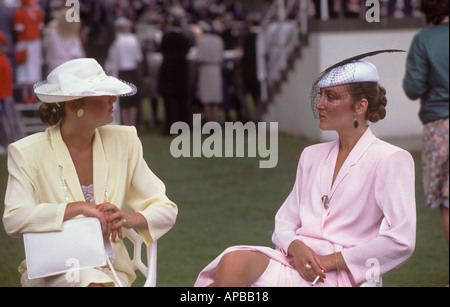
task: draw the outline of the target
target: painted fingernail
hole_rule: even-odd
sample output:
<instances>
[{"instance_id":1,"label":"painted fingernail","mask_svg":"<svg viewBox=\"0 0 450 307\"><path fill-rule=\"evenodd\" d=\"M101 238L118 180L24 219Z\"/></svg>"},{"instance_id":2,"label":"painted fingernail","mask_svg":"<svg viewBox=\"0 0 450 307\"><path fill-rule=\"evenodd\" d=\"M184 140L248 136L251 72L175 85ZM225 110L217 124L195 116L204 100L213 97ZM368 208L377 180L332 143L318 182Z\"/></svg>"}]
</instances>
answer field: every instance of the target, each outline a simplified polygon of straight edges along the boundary
<instances>
[{"instance_id":1,"label":"painted fingernail","mask_svg":"<svg viewBox=\"0 0 450 307\"><path fill-rule=\"evenodd\" d=\"M106 217L106 222L108 222L112 219L109 217L107 219Z\"/></svg>"}]
</instances>

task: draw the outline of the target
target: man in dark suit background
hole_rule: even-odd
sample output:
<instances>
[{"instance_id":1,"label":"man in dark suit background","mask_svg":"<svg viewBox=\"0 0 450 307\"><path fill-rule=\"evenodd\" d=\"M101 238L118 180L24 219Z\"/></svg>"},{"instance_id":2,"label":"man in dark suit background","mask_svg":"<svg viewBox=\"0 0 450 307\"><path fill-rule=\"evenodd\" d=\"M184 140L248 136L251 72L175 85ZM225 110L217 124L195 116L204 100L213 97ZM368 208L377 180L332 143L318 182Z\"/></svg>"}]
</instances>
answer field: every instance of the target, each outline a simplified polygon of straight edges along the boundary
<instances>
[{"instance_id":1,"label":"man in dark suit background","mask_svg":"<svg viewBox=\"0 0 450 307\"><path fill-rule=\"evenodd\" d=\"M183 12L174 11L171 15L171 18L162 39L161 46L161 52L163 56L163 62L160 69L158 84L158 90L164 100L165 116L164 134L169 134L171 125L178 121L186 122L190 127L192 124L192 103L191 94L192 90L191 85L191 69L187 56L192 46L195 45L195 39L192 33L188 30L183 28L184 16Z\"/></svg>"}]
</instances>

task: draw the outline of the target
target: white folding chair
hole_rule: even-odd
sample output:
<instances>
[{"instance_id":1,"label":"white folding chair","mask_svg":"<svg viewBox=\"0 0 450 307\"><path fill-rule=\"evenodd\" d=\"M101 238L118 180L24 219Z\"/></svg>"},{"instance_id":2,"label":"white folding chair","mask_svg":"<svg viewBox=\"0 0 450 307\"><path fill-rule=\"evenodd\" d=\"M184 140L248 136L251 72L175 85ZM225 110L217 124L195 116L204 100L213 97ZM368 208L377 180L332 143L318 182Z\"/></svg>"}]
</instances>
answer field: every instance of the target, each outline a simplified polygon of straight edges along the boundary
<instances>
[{"instance_id":1,"label":"white folding chair","mask_svg":"<svg viewBox=\"0 0 450 307\"><path fill-rule=\"evenodd\" d=\"M122 229L124 237L130 240L134 244L133 251L132 260L133 266L135 270L139 270L146 278L146 282L144 283L144 287L156 287L157 263L157 241L154 241L150 246L146 246L146 250L147 266L142 260L142 246L144 243L142 239L138 233L133 229L126 229Z\"/></svg>"}]
</instances>

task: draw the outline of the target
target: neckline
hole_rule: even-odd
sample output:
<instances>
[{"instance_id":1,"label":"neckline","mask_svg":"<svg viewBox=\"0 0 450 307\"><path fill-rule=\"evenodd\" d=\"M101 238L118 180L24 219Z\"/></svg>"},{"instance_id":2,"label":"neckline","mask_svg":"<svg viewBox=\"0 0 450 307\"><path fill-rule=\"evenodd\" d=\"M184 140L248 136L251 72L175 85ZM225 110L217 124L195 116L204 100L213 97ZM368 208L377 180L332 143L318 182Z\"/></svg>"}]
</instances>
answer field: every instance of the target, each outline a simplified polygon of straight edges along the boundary
<instances>
[{"instance_id":1,"label":"neckline","mask_svg":"<svg viewBox=\"0 0 450 307\"><path fill-rule=\"evenodd\" d=\"M329 209L329 204L334 194L340 185L347 176L351 169L359 160L364 154L373 142L374 142L375 138L369 126L364 134L360 138L347 156L340 168L333 182L334 172L339 152L339 140L334 141L329 153L322 166L321 177L321 201L326 211Z\"/></svg>"}]
</instances>

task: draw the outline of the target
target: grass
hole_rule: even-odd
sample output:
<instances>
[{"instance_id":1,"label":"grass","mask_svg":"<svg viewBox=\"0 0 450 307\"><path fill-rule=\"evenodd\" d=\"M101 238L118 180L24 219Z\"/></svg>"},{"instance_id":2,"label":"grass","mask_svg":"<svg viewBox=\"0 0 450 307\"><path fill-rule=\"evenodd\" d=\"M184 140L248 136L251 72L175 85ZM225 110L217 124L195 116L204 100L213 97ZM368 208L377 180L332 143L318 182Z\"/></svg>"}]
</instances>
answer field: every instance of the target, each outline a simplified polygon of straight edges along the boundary
<instances>
[{"instance_id":1,"label":"grass","mask_svg":"<svg viewBox=\"0 0 450 307\"><path fill-rule=\"evenodd\" d=\"M205 266L228 246L243 244L272 246L271 239L275 214L292 188L299 156L303 148L311 143L301 139L279 134L278 165L272 169L259 169L259 158L173 158L170 153L171 137L163 137L155 130L141 133L140 136L144 146L145 158L151 168L166 184L168 196L179 205L179 216L173 229L158 242L158 287L189 287L193 285L199 272ZM383 276L383 285L388 287L401 286L442 286L448 283L449 269L448 247L442 232L438 210L428 210L423 203L423 194L420 176L420 153L412 152L416 162L417 202L418 225L416 249L411 259L402 267ZM20 278L17 268L24 257L24 253L22 240L8 237L0 225L0 286L20 286ZM7 180L6 156L0 156L0 199L4 199ZM141 277L135 282L140 286L143 282Z\"/></svg>"}]
</instances>

